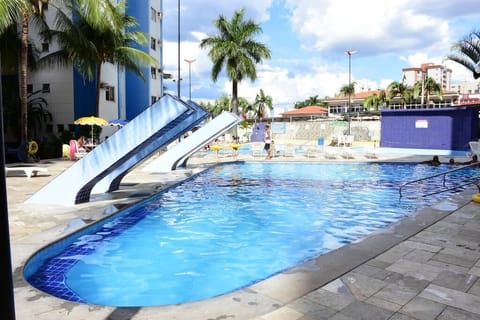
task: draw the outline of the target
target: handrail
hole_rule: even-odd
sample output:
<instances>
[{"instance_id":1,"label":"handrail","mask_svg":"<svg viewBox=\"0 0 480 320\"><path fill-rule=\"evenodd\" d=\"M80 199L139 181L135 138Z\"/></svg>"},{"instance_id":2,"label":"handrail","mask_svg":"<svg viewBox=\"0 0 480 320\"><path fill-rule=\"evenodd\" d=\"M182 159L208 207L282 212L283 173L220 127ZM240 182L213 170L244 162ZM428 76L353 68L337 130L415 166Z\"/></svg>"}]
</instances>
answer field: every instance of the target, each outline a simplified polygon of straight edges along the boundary
<instances>
[{"instance_id":1,"label":"handrail","mask_svg":"<svg viewBox=\"0 0 480 320\"><path fill-rule=\"evenodd\" d=\"M402 190L405 186L422 181L441 176L443 175L443 185L445 188L445 180L446 182L445 176L448 174L471 167L480 165L480 163L475 163L462 166L461 167L446 171L432 175L414 180L406 182L400 185L399 189L400 197L400 199L403 195L402 194Z\"/></svg>"}]
</instances>

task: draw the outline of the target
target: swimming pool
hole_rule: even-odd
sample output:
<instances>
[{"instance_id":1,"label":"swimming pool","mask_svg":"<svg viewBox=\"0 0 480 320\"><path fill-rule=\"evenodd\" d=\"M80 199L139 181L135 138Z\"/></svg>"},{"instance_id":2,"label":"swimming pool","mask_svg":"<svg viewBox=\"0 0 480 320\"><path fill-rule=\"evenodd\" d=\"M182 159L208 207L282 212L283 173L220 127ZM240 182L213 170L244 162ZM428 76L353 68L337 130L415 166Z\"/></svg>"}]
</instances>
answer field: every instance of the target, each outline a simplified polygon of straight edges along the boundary
<instances>
[{"instance_id":1,"label":"swimming pool","mask_svg":"<svg viewBox=\"0 0 480 320\"><path fill-rule=\"evenodd\" d=\"M30 259L24 269L25 278L35 287L63 299L87 303L117 306L145 306L173 304L198 300L222 294L249 285L348 243L355 241L374 231L384 227L421 208L432 204L448 194L418 199L418 187L407 189L404 197L399 200L398 187L402 182L449 169L447 166L433 167L412 164L394 163L259 163L253 162L216 166L197 176L107 219L39 252ZM438 181L422 187L429 191L442 182ZM455 180L462 179L462 171L451 177Z\"/></svg>"}]
</instances>

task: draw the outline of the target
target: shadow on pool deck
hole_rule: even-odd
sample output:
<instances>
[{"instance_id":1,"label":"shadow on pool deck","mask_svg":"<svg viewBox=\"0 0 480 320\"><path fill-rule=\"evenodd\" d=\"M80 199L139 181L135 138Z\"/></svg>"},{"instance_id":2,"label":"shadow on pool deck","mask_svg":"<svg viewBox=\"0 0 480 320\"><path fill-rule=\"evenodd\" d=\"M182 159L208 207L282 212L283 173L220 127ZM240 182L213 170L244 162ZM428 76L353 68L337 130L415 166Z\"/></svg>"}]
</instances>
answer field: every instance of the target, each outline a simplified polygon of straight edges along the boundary
<instances>
[{"instance_id":1,"label":"shadow on pool deck","mask_svg":"<svg viewBox=\"0 0 480 320\"><path fill-rule=\"evenodd\" d=\"M36 177L26 181L25 177L8 177L7 180L14 274L15 298L17 319L73 319L109 319L113 320L128 319L140 320L153 319L261 319L265 320L322 319L480 319L480 204L471 202L470 197L478 191L473 188L407 218L358 242L350 244L244 289L203 301L162 307L130 308L119 308L72 303L52 297L31 287L22 277L22 268L27 258L42 246L114 211L120 206L133 202L182 180L194 171L200 171L209 159L203 156L199 161L192 159L189 170L159 175L146 174L137 169L127 176L121 190L109 196L97 196L89 203L70 207L27 205L22 203L28 196L70 165L70 161L53 161L48 166L50 176ZM395 156L375 160L412 161L425 160L425 156Z\"/></svg>"}]
</instances>

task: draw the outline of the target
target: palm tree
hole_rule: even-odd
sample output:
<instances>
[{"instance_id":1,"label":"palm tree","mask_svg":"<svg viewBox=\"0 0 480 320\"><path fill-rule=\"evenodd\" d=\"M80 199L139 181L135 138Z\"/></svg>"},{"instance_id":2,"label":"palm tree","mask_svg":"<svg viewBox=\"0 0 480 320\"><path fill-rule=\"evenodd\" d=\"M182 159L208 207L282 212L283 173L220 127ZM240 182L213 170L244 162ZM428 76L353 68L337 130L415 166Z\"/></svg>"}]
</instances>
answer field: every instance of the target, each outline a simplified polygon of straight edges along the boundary
<instances>
[{"instance_id":1,"label":"palm tree","mask_svg":"<svg viewBox=\"0 0 480 320\"><path fill-rule=\"evenodd\" d=\"M43 30L46 26L42 18L43 6L49 1L35 0L9 0L0 2L0 33L2 34L11 26L20 23L21 27L21 43L19 69L19 87L20 109L20 141L27 141L28 137L28 112L27 103L28 105L27 90L28 62L29 44L28 38L29 34L29 27L31 22L38 23Z\"/></svg>"},{"instance_id":2,"label":"palm tree","mask_svg":"<svg viewBox=\"0 0 480 320\"><path fill-rule=\"evenodd\" d=\"M80 73L89 81L95 81L96 89L96 97L95 114L98 115L101 80L101 65L106 62L117 63L121 66L131 70L144 80L144 75L140 66L157 65L157 61L144 51L134 48L134 46L148 43L148 39L144 33L135 30L137 23L134 17L125 14L126 2L121 0L115 5L109 0L68 0L66 4L67 10L58 10L55 25L56 29L45 35L56 39L62 49L42 58L43 65L65 65L72 62ZM70 11L74 19L65 13Z\"/></svg>"},{"instance_id":3,"label":"palm tree","mask_svg":"<svg viewBox=\"0 0 480 320\"><path fill-rule=\"evenodd\" d=\"M208 104L201 103L201 105L211 113L213 117L215 117L220 114L224 111L230 111L230 98L226 95L222 95L222 96L214 101L213 104L209 102Z\"/></svg>"},{"instance_id":4,"label":"palm tree","mask_svg":"<svg viewBox=\"0 0 480 320\"><path fill-rule=\"evenodd\" d=\"M414 98L417 99L420 95L421 99L421 105L423 106L425 103L425 96L427 104L430 100L430 96L431 94L438 95L441 100L443 99L443 91L442 86L438 83L432 78L431 77L427 77L426 79L422 81L422 80L415 83L413 91Z\"/></svg>"},{"instance_id":5,"label":"palm tree","mask_svg":"<svg viewBox=\"0 0 480 320\"><path fill-rule=\"evenodd\" d=\"M352 82L351 84L341 87L339 92L341 96L346 97L346 96L350 97L355 94L355 88L356 82Z\"/></svg>"},{"instance_id":6,"label":"palm tree","mask_svg":"<svg viewBox=\"0 0 480 320\"><path fill-rule=\"evenodd\" d=\"M316 96L310 96L307 100L306 99L304 103L305 105L303 106L316 106L321 104L323 102L319 99L318 95L314 95Z\"/></svg>"},{"instance_id":7,"label":"palm tree","mask_svg":"<svg viewBox=\"0 0 480 320\"><path fill-rule=\"evenodd\" d=\"M2 0L0 3L0 35L11 25L17 21L21 15L23 8L24 4L25 4L23 0Z\"/></svg>"},{"instance_id":8,"label":"palm tree","mask_svg":"<svg viewBox=\"0 0 480 320\"><path fill-rule=\"evenodd\" d=\"M388 100L391 101L396 97L399 96L401 99L404 106L405 108L406 101L406 97L410 94L408 90L408 88L403 82L393 81L387 88L388 92L389 90L388 96Z\"/></svg>"},{"instance_id":9,"label":"palm tree","mask_svg":"<svg viewBox=\"0 0 480 320\"><path fill-rule=\"evenodd\" d=\"M366 110L371 111L378 111L383 104L387 102L387 99L386 94L384 90L380 90L379 94L375 93L367 97L364 101L364 106Z\"/></svg>"},{"instance_id":10,"label":"palm tree","mask_svg":"<svg viewBox=\"0 0 480 320\"><path fill-rule=\"evenodd\" d=\"M264 116L267 110L265 109L273 110L273 104L272 97L268 95L265 95L263 89L260 89L259 93L257 94L254 102L252 106L256 116L260 121Z\"/></svg>"},{"instance_id":11,"label":"palm tree","mask_svg":"<svg viewBox=\"0 0 480 320\"><path fill-rule=\"evenodd\" d=\"M216 81L221 71L225 67L228 78L232 81L232 112L238 114L238 83L242 81L246 76L253 82L257 77L256 67L255 64L261 63L264 58L270 58L270 50L263 44L254 40L254 36L262 31L261 27L252 20L244 20L244 9L235 11L230 21L222 15L214 22L219 34L203 39L200 44L200 48L210 48L209 55L213 63L211 75L213 81Z\"/></svg>"},{"instance_id":12,"label":"palm tree","mask_svg":"<svg viewBox=\"0 0 480 320\"><path fill-rule=\"evenodd\" d=\"M452 48L453 52L447 56L448 59L458 63L462 65L473 73L474 80L480 78L480 31L473 31L467 36L462 40L458 41Z\"/></svg>"}]
</instances>

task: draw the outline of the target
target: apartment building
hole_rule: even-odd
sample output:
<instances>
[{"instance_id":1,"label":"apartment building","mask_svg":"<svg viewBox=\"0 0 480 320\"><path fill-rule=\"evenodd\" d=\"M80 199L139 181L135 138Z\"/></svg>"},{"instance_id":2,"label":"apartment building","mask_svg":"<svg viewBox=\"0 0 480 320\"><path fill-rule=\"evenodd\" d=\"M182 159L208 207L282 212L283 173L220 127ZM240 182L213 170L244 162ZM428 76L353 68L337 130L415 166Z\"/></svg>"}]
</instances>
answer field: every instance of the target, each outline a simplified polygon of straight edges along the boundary
<instances>
[{"instance_id":1,"label":"apartment building","mask_svg":"<svg viewBox=\"0 0 480 320\"><path fill-rule=\"evenodd\" d=\"M402 69L403 75L403 81L406 85L410 86L414 86L418 82L429 77L434 79L437 83L441 84L443 90L451 90L451 78L452 70L442 65L438 65L431 63L423 63L420 67L416 67L406 68Z\"/></svg>"},{"instance_id":2,"label":"apartment building","mask_svg":"<svg viewBox=\"0 0 480 320\"><path fill-rule=\"evenodd\" d=\"M158 65L142 68L145 79L141 78L132 72L112 63L106 63L101 66L102 70L99 109L99 116L107 120L118 119L130 120L156 101L163 95L162 60L162 22L163 18L162 9L162 0L136 0L128 2L126 14L135 17L138 23L138 29L148 35L149 43L136 48L147 52L158 61ZM42 97L48 101L48 109L53 116L53 122L46 127L47 133L58 134L65 130L74 131L74 120L82 116L95 114L95 89L94 82L88 82L71 66L66 68L55 68L35 72L29 75L28 91L33 92L42 89ZM41 43L37 40L36 46L42 49L42 55L53 52L59 48L55 43ZM52 23L56 14L55 8L46 6L45 15L48 22ZM102 132L102 136L110 135L108 128ZM34 31L30 35L34 39Z\"/></svg>"}]
</instances>

